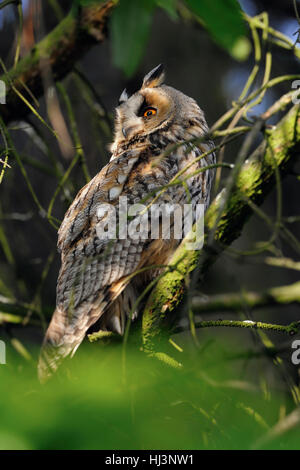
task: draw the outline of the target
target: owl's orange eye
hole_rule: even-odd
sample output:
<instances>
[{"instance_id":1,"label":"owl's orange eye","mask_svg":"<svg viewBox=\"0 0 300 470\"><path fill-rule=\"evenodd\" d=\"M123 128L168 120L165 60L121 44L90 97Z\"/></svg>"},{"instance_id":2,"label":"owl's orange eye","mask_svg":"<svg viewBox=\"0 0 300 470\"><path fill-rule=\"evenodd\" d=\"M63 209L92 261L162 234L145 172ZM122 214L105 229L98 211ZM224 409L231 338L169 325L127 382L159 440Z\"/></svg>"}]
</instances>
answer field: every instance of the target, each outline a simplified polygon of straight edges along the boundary
<instances>
[{"instance_id":1,"label":"owl's orange eye","mask_svg":"<svg viewBox=\"0 0 300 470\"><path fill-rule=\"evenodd\" d=\"M143 114L144 117L150 117L156 114L157 112L157 110L156 109L152 107L148 107L148 109L147 107Z\"/></svg>"}]
</instances>

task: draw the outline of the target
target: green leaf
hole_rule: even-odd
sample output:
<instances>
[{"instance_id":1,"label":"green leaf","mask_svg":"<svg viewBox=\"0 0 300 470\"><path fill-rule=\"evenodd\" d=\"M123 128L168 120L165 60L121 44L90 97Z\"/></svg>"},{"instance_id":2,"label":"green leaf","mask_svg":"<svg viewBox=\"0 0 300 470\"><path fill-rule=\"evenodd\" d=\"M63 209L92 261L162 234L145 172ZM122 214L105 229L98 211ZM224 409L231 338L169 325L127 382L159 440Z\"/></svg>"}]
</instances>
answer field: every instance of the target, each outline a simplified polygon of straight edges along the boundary
<instances>
[{"instance_id":1,"label":"green leaf","mask_svg":"<svg viewBox=\"0 0 300 470\"><path fill-rule=\"evenodd\" d=\"M72 5L72 9L73 15L77 16L81 8L87 8L99 5L103 3L104 3L105 0L73 0Z\"/></svg>"},{"instance_id":2,"label":"green leaf","mask_svg":"<svg viewBox=\"0 0 300 470\"><path fill-rule=\"evenodd\" d=\"M73 0L73 4L78 5L82 7L103 3L105 1L103 0Z\"/></svg>"},{"instance_id":3,"label":"green leaf","mask_svg":"<svg viewBox=\"0 0 300 470\"><path fill-rule=\"evenodd\" d=\"M208 0L186 0L186 2L191 11L196 14L197 17L203 21L207 29L216 42L224 48L237 60L245 60L249 55L251 48L250 42L246 35L247 30L242 15L242 11L237 0L220 0L216 1Z\"/></svg>"},{"instance_id":4,"label":"green leaf","mask_svg":"<svg viewBox=\"0 0 300 470\"><path fill-rule=\"evenodd\" d=\"M155 4L154 0L121 0L119 4L112 14L111 21L111 32L113 56L113 60L114 64L122 69L128 77L134 73L143 55L150 31Z\"/></svg>"},{"instance_id":5,"label":"green leaf","mask_svg":"<svg viewBox=\"0 0 300 470\"><path fill-rule=\"evenodd\" d=\"M156 2L157 6L158 6L166 11L171 19L173 20L177 20L178 19L177 8L176 10L177 0L156 0Z\"/></svg>"}]
</instances>

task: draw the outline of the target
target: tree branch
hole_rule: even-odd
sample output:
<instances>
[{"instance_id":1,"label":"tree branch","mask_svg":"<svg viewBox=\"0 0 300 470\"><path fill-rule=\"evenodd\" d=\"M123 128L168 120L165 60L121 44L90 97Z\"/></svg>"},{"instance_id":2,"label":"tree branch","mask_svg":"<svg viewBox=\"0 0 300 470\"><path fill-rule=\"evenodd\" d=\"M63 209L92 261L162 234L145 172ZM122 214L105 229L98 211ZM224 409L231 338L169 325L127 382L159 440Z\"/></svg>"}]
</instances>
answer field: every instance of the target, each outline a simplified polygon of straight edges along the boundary
<instances>
[{"instance_id":1,"label":"tree branch","mask_svg":"<svg viewBox=\"0 0 300 470\"><path fill-rule=\"evenodd\" d=\"M198 296L194 296L191 300L191 307L194 313L226 311L235 311L243 309L246 306L252 309L276 305L284 305L297 302L298 304L300 301L300 282L293 283L294 284L272 288L266 291L260 292L247 292L223 294L206 298Z\"/></svg>"},{"instance_id":2,"label":"tree branch","mask_svg":"<svg viewBox=\"0 0 300 470\"><path fill-rule=\"evenodd\" d=\"M84 7L74 6L66 17L59 23L57 27L35 46L18 64L7 73L0 77L6 83L6 105L0 107L0 114L6 123L15 119L20 119L30 112L30 108L25 104L20 95L24 96L29 102L33 103L33 96L37 97L43 93L42 72L44 68L50 67L55 80L60 80L71 70L76 62L89 48L105 39L107 22L109 15L117 2L110 0L104 3L100 2L96 4ZM26 91L30 89L30 94Z\"/></svg>"},{"instance_id":3,"label":"tree branch","mask_svg":"<svg viewBox=\"0 0 300 470\"><path fill-rule=\"evenodd\" d=\"M233 327L251 329L256 329L283 333L288 334L292 336L298 333L300 329L300 322L293 322L287 325L283 325L266 323L258 321L246 320L241 321L239 320L214 320L206 321L200 320L202 321L195 322L195 328L222 327ZM189 327L182 327L180 326L175 328L172 332L174 334L180 333L186 331L190 329Z\"/></svg>"}]
</instances>

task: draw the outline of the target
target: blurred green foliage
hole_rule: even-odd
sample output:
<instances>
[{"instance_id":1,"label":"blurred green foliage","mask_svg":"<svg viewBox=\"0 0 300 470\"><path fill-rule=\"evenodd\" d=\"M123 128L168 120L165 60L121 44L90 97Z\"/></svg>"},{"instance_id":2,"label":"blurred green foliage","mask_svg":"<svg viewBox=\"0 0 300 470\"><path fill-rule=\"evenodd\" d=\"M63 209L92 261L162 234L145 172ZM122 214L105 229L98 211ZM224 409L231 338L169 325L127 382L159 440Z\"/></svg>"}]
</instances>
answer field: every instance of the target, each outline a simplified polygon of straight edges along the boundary
<instances>
[{"instance_id":1,"label":"blurred green foliage","mask_svg":"<svg viewBox=\"0 0 300 470\"><path fill-rule=\"evenodd\" d=\"M0 449L244 449L255 447L257 441L277 422L284 402L288 413L293 406L289 397L278 392L271 397L254 384L243 379L236 360L232 360L235 351L232 346L213 343L196 353L192 361L184 357L185 367L182 371L174 370L128 347L126 354L126 369L121 368L121 345L84 344L75 358L67 364L62 372L45 386L39 385L36 378L36 368L31 366L17 365L18 359L8 352L7 365L0 366ZM299 444L299 433L294 432L268 444L265 448L296 448Z\"/></svg>"},{"instance_id":2,"label":"blurred green foliage","mask_svg":"<svg viewBox=\"0 0 300 470\"><path fill-rule=\"evenodd\" d=\"M111 20L111 37L113 53L113 60L115 65L119 67L125 72L127 76L131 76L135 71L141 60L150 33L152 20L155 4L155 0L135 0L127 1L121 0L117 8L113 12Z\"/></svg>"},{"instance_id":3,"label":"blurred green foliage","mask_svg":"<svg viewBox=\"0 0 300 470\"><path fill-rule=\"evenodd\" d=\"M93 5L100 4L105 2L105 0L73 0L73 6L77 7L77 6L81 7L85 7Z\"/></svg>"},{"instance_id":4,"label":"blurred green foliage","mask_svg":"<svg viewBox=\"0 0 300 470\"><path fill-rule=\"evenodd\" d=\"M122 69L127 76L132 76L136 70L144 53L146 44L150 34L153 16L156 7L164 9L173 21L178 19L177 0L120 0L111 17L111 36L114 64ZM213 39L236 59L245 61L251 50L250 42L246 36L247 32L245 23L242 17L242 11L237 0L219 0L218 2L209 0L187 0L184 4L185 11L184 16L188 13L207 28Z\"/></svg>"},{"instance_id":5,"label":"blurred green foliage","mask_svg":"<svg viewBox=\"0 0 300 470\"><path fill-rule=\"evenodd\" d=\"M242 10L237 0L220 0L216 1L206 0L187 0L187 4L196 15L201 19L214 40L231 54L235 58L239 60L245 60L249 55L251 48L249 40L246 37L246 25L242 17Z\"/></svg>"}]
</instances>

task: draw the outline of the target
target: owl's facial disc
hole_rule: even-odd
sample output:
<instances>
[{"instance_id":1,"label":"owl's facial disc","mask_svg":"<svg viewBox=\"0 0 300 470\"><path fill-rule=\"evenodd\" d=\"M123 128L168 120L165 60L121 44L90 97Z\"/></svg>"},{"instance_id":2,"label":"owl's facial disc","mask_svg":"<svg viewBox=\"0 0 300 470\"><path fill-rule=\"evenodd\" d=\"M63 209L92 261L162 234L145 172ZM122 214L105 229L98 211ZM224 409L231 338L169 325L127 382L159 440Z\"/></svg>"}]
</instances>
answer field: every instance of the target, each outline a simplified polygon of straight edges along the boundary
<instances>
[{"instance_id":1,"label":"owl's facial disc","mask_svg":"<svg viewBox=\"0 0 300 470\"><path fill-rule=\"evenodd\" d=\"M127 140L138 135L147 135L156 130L166 122L171 116L174 109L174 105L169 96L168 97L161 86L156 88L144 88L130 97L117 108L117 118L116 129L120 139L123 140Z\"/></svg>"},{"instance_id":2,"label":"owl's facial disc","mask_svg":"<svg viewBox=\"0 0 300 470\"><path fill-rule=\"evenodd\" d=\"M144 120L145 127L149 133L152 130L160 127L162 123L163 123L169 119L173 113L174 109L174 103L170 98L165 92L161 86L156 88L146 88L141 91L141 93L144 98L144 103L140 112Z\"/></svg>"}]
</instances>

